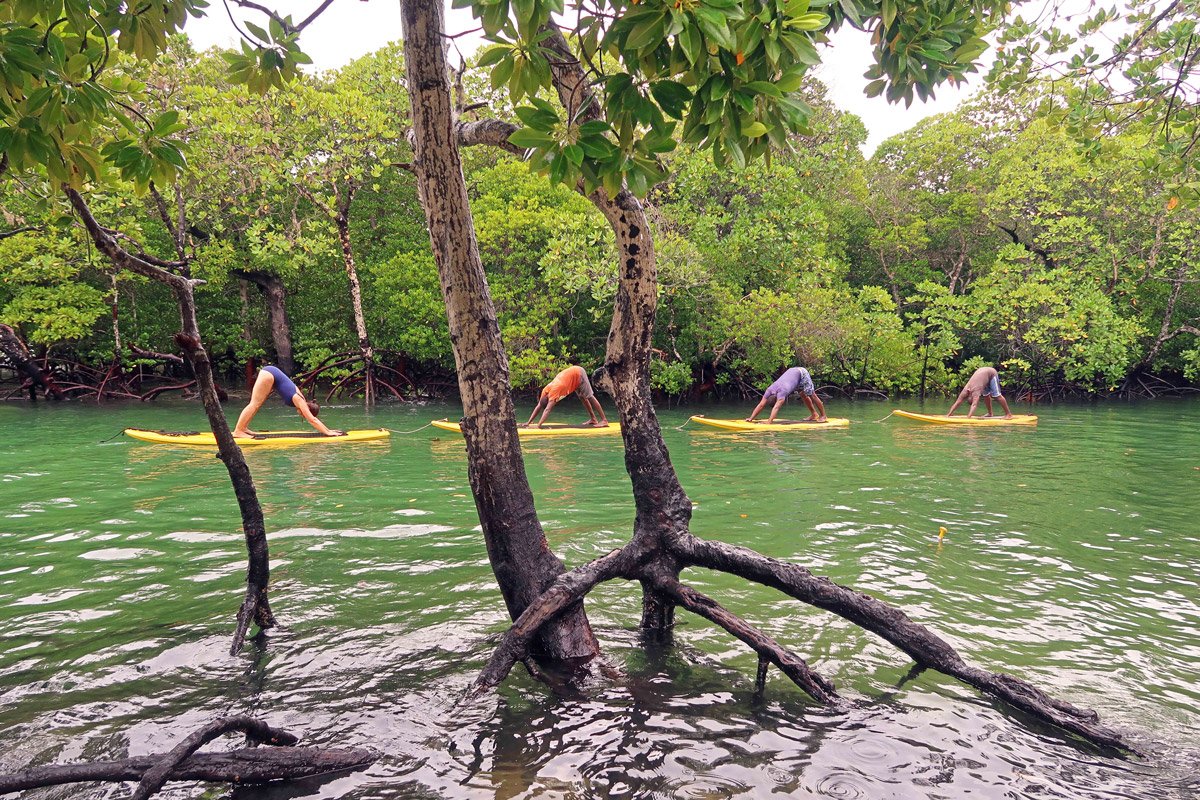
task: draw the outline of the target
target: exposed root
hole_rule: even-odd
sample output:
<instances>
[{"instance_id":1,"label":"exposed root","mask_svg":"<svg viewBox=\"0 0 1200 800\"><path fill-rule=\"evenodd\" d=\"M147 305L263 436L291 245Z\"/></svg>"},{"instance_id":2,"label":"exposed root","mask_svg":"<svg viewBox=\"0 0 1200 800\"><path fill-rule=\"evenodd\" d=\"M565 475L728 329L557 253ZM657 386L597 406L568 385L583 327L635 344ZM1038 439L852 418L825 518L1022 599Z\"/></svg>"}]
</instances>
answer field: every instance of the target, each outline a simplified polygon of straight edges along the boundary
<instances>
[{"instance_id":1,"label":"exposed root","mask_svg":"<svg viewBox=\"0 0 1200 800\"><path fill-rule=\"evenodd\" d=\"M264 722L247 716L235 716L217 720L189 735L157 764L145 773L130 800L145 800L159 791L174 771L199 748L225 733L236 731L244 732L252 743L292 746L299 741L298 737L281 730L272 728Z\"/></svg>"},{"instance_id":2,"label":"exposed root","mask_svg":"<svg viewBox=\"0 0 1200 800\"><path fill-rule=\"evenodd\" d=\"M292 747L299 740L295 736L248 717L233 717L216 721L189 736L169 753L135 757L114 761L43 766L0 776L0 794L71 783L141 781L132 798L143 800L158 792L167 781L202 781L252 785L305 778L363 768L377 760L377 754L365 749L324 749L312 747ZM221 753L195 753L197 749L221 734L235 730L244 731L252 742L286 745L247 748Z\"/></svg>"},{"instance_id":3,"label":"exposed root","mask_svg":"<svg viewBox=\"0 0 1200 800\"><path fill-rule=\"evenodd\" d=\"M967 663L951 645L924 626L911 620L902 611L874 598L814 575L804 568L764 556L748 549L700 539L688 534L673 543L672 549L690 564L724 571L777 589L792 597L837 614L878 635L906 653L919 665L937 670L994 696L1036 717L1102 746L1137 752L1118 732L1101 724L1097 713L1053 698L1023 680L1001 673L991 673Z\"/></svg>"},{"instance_id":4,"label":"exposed root","mask_svg":"<svg viewBox=\"0 0 1200 800\"><path fill-rule=\"evenodd\" d=\"M646 548L631 544L560 576L543 594L530 603L506 633L470 691L474 695L498 686L517 662L530 659L529 647L540 627L583 599L597 584L617 577L640 581L668 601L716 623L751 648L760 658L755 691L760 694L765 686L766 664L775 664L785 675L820 703L837 706L844 702L831 682L814 672L804 660L717 603L655 567L654 554L677 558L680 566L698 566L726 572L776 589L792 597L841 616L884 639L910 656L919 668L931 668L958 679L1021 710L1095 744L1133 753L1139 752L1116 731L1101 724L1097 713L1051 697L1023 680L1003 673L993 673L968 664L950 644L888 603L814 575L805 568L762 555L748 549L700 539L685 531L657 548ZM530 673L543 680L535 666Z\"/></svg>"},{"instance_id":5,"label":"exposed root","mask_svg":"<svg viewBox=\"0 0 1200 800\"><path fill-rule=\"evenodd\" d=\"M237 655L243 647L251 621L258 625L263 630L274 627L277 623L270 609L266 587L259 587L248 582L245 598L237 613L235 631L229 655Z\"/></svg>"},{"instance_id":6,"label":"exposed root","mask_svg":"<svg viewBox=\"0 0 1200 800\"><path fill-rule=\"evenodd\" d=\"M814 672L805 661L710 598L674 579L663 577L655 581L655 589L668 595L682 607L717 624L744 643L758 654L760 659L759 675L755 685L762 685L765 680L765 662L773 663L788 677L817 701L826 705L841 705L841 698L837 693L833 683Z\"/></svg>"},{"instance_id":7,"label":"exposed root","mask_svg":"<svg viewBox=\"0 0 1200 800\"><path fill-rule=\"evenodd\" d=\"M599 583L619 576L626 560L625 550L615 550L606 555L559 576L545 592L529 604L505 634L487 664L471 687L470 694L478 694L496 687L502 682L516 663L527 656L530 643L540 628L579 601Z\"/></svg>"}]
</instances>

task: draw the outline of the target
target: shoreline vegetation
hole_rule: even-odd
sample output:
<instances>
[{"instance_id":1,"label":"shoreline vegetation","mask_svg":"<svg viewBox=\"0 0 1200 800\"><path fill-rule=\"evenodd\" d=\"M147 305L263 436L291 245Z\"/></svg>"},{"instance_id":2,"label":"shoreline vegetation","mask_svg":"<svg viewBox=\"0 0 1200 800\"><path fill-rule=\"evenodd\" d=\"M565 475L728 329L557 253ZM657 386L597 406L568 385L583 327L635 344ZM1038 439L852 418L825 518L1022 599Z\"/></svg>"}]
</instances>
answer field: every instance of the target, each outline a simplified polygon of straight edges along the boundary
<instances>
[{"instance_id":1,"label":"shoreline vegetation","mask_svg":"<svg viewBox=\"0 0 1200 800\"><path fill-rule=\"evenodd\" d=\"M164 371L135 366L117 373L108 365L69 364L53 358L38 359L38 367L55 391L48 391L13 366L0 362L0 403L17 404L50 401L152 401L160 399L199 400L195 382L184 370ZM1174 375L1174 379L1152 374L1137 375L1128 385L1106 391L1066 383L1037 385L1003 382L1004 394L1016 403L1032 404L1062 402L1151 399L1200 395L1200 388ZM670 408L757 400L770 379L763 379L761 387L741 379L718 385L695 380L673 395L657 387L651 391L655 405ZM406 391L380 395L375 402L382 404L453 400L459 397L453 374L430 371L411 376L395 371L403 381ZM852 401L951 400L957 395L953 387L941 387L922 396L916 392L884 391L876 388L817 382L818 393L825 399ZM243 366L231 365L224 370L214 363L220 402L235 403L249 397L252 378L257 368L252 361ZM357 397L341 390L341 381L320 377L316 380L296 380L323 402L362 402L361 392ZM512 390L514 400L535 402L540 387L533 386ZM386 363L376 363L376 369L390 370Z\"/></svg>"},{"instance_id":2,"label":"shoreline vegetation","mask_svg":"<svg viewBox=\"0 0 1200 800\"><path fill-rule=\"evenodd\" d=\"M807 79L798 90L811 110L805 131L789 135L786 149L737 169L686 143L660 155L664 178L647 190L644 203L655 242L658 304L651 342L650 385L660 402L754 395L787 366L804 365L817 382L847 396L949 394L982 363L999 368L1007 392L1039 401L1092 395L1146 397L1193 391L1200 385L1200 209L1181 193L1176 172L1144 167L1146 147L1160 132L1149 124L1131 124L1105 138L1103 158L1078 147L1056 119L1041 85L1014 96L990 92L953 113L929 118L863 156L863 121L832 106L821 83ZM403 57L396 46L363 57L338 71L297 78L287 91L258 94L228 80L218 51L198 52L178 36L155 64L123 60L120 69L162 107L187 106L188 116L162 120L187 141L187 166L169 190L106 194L92 201L132 252L174 252L194 269L197 320L225 388L240 386L256 364L272 363L339 396L378 400L451 395L458 388L443 300L413 173L380 165L412 163L410 100L402 85ZM66 395L145 399L193 389L182 351L171 340L179 323L169 287L110 268L71 213L18 192L2 201L9 227L0 236L0 398L57 393L27 370L32 363ZM600 366L619 283L616 236L597 206L502 147L469 147L461 150L479 248L515 391L535 390L570 363ZM476 65L459 76L469 94L487 96L492 116L514 117L511 101L487 87L489 67ZM352 132L335 144L321 133L330 119ZM187 207L186 226L162 211Z\"/></svg>"}]
</instances>

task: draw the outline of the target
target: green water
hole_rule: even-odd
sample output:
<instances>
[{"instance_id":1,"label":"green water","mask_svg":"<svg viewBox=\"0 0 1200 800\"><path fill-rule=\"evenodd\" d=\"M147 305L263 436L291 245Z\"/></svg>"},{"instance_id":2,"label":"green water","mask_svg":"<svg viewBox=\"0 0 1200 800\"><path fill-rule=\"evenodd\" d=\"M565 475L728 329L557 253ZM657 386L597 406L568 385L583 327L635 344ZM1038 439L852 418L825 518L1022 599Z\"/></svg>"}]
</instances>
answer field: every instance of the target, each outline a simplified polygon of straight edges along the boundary
<instances>
[{"instance_id":1,"label":"green water","mask_svg":"<svg viewBox=\"0 0 1200 800\"><path fill-rule=\"evenodd\" d=\"M755 658L722 631L682 612L674 648L643 648L635 631L641 599L635 586L611 582L589 596L587 611L620 678L560 699L518 669L495 697L459 702L506 621L477 527L461 439L430 429L361 445L247 450L271 531L272 603L282 626L235 658L226 652L244 580L244 548L226 472L210 451L106 439L126 426L194 430L204 424L195 404L0 406L0 768L161 751L215 715L249 712L302 735L309 744L372 746L383 756L369 771L290 787L231 790L179 785L165 797L320 798L479 797L1191 798L1200 795L1200 532L1200 402L1040 407L1037 429L944 429L891 418L882 404L829 404L830 414L852 419L850 429L746 436L685 426L686 411L660 412L674 463L695 504L694 532L787 558L889 600L948 638L982 667L1012 672L1101 715L1148 751L1143 761L1098 754L935 672L903 680L911 664L889 645L841 620L729 576L690 571L683 577L797 651L856 702L848 713L825 712L775 672L762 702L752 698ZM633 515L618 437L526 441L526 464L552 548L572 566L625 542ZM326 409L330 425L411 430L458 410L447 405ZM113 788L66 787L28 797L122 797ZM269 407L260 427L294 427L295 415ZM556 418L579 418L578 407L565 404ZM711 416L747 410L703 408Z\"/></svg>"}]
</instances>

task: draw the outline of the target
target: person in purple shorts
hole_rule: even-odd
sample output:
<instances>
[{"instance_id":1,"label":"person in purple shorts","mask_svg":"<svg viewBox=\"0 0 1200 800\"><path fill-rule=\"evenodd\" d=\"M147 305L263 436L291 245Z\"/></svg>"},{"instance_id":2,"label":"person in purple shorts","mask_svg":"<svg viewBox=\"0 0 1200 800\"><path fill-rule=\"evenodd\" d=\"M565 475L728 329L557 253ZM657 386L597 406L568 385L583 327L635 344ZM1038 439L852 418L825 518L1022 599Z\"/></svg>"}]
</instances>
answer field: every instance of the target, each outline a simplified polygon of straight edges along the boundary
<instances>
[{"instance_id":1,"label":"person in purple shorts","mask_svg":"<svg viewBox=\"0 0 1200 800\"><path fill-rule=\"evenodd\" d=\"M764 393L761 400L746 421L755 422L758 415L770 400L776 400L766 424L773 423L779 411L793 392L800 391L803 399L811 413L804 421L813 422L823 422L827 420L823 403L817 395L809 373L804 367L794 367L785 371Z\"/></svg>"},{"instance_id":2,"label":"person in purple shorts","mask_svg":"<svg viewBox=\"0 0 1200 800\"><path fill-rule=\"evenodd\" d=\"M342 431L329 429L318 418L319 404L305 399L296 385L283 371L274 366L269 365L260 369L253 387L250 402L241 413L233 433L234 438L252 438L257 435L247 427L273 390L278 394L284 405L293 406L306 421L321 433L327 436L337 436L344 435Z\"/></svg>"},{"instance_id":3,"label":"person in purple shorts","mask_svg":"<svg viewBox=\"0 0 1200 800\"><path fill-rule=\"evenodd\" d=\"M1001 392L997 370L992 367L981 367L974 372L951 407L946 416L952 416L957 408L965 401L969 401L970 405L967 417L973 416L981 397L985 400L987 411L986 417L993 417L992 398L997 398L1005 412L1004 419L1012 419L1013 416L1006 401Z\"/></svg>"}]
</instances>

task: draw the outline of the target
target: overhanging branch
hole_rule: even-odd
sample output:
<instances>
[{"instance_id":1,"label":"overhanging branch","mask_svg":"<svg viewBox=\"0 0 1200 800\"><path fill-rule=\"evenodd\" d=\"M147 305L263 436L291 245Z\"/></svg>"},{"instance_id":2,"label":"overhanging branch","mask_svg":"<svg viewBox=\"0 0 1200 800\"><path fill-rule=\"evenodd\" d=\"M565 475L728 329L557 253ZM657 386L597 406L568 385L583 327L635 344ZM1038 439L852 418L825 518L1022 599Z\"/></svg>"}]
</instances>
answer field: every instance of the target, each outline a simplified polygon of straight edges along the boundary
<instances>
[{"instance_id":1,"label":"overhanging branch","mask_svg":"<svg viewBox=\"0 0 1200 800\"><path fill-rule=\"evenodd\" d=\"M496 119L487 119L471 122L457 122L455 127L459 145L464 147L482 145L491 145L502 149L520 158L525 158L526 150L509 142L509 137L518 129L516 125Z\"/></svg>"}]
</instances>

